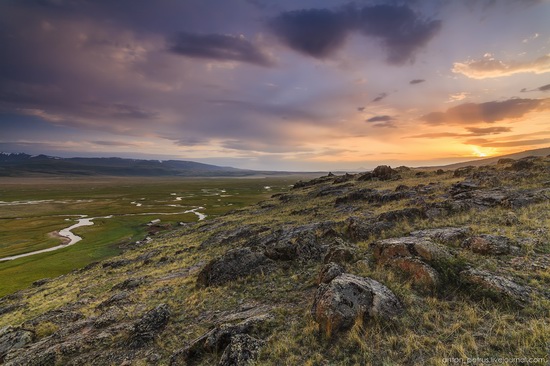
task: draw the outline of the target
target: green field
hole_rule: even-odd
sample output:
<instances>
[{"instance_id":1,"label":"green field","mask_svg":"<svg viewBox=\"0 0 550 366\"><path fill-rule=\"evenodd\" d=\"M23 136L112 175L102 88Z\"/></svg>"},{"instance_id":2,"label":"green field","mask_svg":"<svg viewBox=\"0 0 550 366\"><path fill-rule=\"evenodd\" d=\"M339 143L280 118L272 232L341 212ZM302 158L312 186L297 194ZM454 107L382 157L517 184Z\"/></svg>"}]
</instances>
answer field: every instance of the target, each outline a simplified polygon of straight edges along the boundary
<instances>
[{"instance_id":1,"label":"green field","mask_svg":"<svg viewBox=\"0 0 550 366\"><path fill-rule=\"evenodd\" d=\"M94 226L85 226L74 229L73 233L82 237L81 242L55 251L33 255L13 260L0 262L0 297L26 287L36 280L64 274L98 260L119 254L124 246L144 240L149 234L148 222L159 218L161 229L168 229L182 222L193 222L199 220L196 214L183 212L200 207L197 211L206 215L208 219L253 204L274 194L285 190L299 178L295 176L285 177L251 178L96 178L0 178L0 258L31 252L60 245L62 240L53 234L76 223L81 214L94 219Z\"/></svg>"}]
</instances>

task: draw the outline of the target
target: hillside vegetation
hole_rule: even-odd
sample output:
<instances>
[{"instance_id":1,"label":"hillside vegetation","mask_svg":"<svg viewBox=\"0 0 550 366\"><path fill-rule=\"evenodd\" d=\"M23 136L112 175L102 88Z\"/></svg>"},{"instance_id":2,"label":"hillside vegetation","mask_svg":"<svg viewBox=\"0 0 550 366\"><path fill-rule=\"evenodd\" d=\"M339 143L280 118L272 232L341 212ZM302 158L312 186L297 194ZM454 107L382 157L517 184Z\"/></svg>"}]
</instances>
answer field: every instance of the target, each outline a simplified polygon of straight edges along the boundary
<instances>
[{"instance_id":1,"label":"hillside vegetation","mask_svg":"<svg viewBox=\"0 0 550 366\"><path fill-rule=\"evenodd\" d=\"M60 277L35 282L32 287L0 299L0 359L7 365L442 365L465 363L476 358L496 360L491 364L519 364L513 358L529 358L533 364L547 364L550 335L550 157L529 157L518 160L504 159L494 166L460 168L453 171L426 171L380 166L370 173L325 176L295 184L293 188L256 205L170 231L115 258L93 264Z\"/></svg>"}]
</instances>

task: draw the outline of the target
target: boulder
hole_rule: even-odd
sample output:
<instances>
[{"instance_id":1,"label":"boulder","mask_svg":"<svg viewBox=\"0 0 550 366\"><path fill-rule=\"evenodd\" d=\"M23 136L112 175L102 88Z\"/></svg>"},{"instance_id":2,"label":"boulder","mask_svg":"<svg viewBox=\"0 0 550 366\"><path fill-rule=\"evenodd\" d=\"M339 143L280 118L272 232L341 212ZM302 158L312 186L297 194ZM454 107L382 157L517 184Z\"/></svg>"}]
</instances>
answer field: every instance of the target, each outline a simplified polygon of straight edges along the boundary
<instances>
[{"instance_id":1,"label":"boulder","mask_svg":"<svg viewBox=\"0 0 550 366\"><path fill-rule=\"evenodd\" d=\"M329 336L351 328L358 321L366 321L370 318L375 317L387 318L395 316L403 311L403 306L400 300L386 287L373 279L361 277L349 274L341 274L328 283L323 283L319 286L315 296L311 311L313 318L319 325L320 330Z\"/></svg>"},{"instance_id":2,"label":"boulder","mask_svg":"<svg viewBox=\"0 0 550 366\"><path fill-rule=\"evenodd\" d=\"M330 244L334 239L337 234L333 227L337 226L334 222L328 221L326 222L315 223L294 227L285 227L275 231L266 237L260 242L260 246L264 247L264 253L267 258L274 260L299 260L303 261L316 260L321 260L325 254Z\"/></svg>"},{"instance_id":3,"label":"boulder","mask_svg":"<svg viewBox=\"0 0 550 366\"><path fill-rule=\"evenodd\" d=\"M133 331L130 341L130 348L139 348L149 343L164 329L168 322L171 314L168 305L164 304L160 304L155 308L149 311L139 320L134 324Z\"/></svg>"},{"instance_id":4,"label":"boulder","mask_svg":"<svg viewBox=\"0 0 550 366\"><path fill-rule=\"evenodd\" d=\"M380 165L375 168L372 172L372 176L381 180L389 180L397 176L398 175L397 171L393 170L390 166L384 165Z\"/></svg>"},{"instance_id":5,"label":"boulder","mask_svg":"<svg viewBox=\"0 0 550 366\"><path fill-rule=\"evenodd\" d=\"M396 268L405 273L411 280L414 284L427 289L435 289L440 284L439 276L436 270L426 263L416 258L408 257L395 257L386 263L391 267Z\"/></svg>"},{"instance_id":6,"label":"boulder","mask_svg":"<svg viewBox=\"0 0 550 366\"><path fill-rule=\"evenodd\" d=\"M199 272L197 280L198 285L204 286L219 285L238 278L256 273L269 270L273 262L262 253L253 251L249 248L241 248L229 251L221 257L210 262Z\"/></svg>"},{"instance_id":7,"label":"boulder","mask_svg":"<svg viewBox=\"0 0 550 366\"><path fill-rule=\"evenodd\" d=\"M378 263L383 264L397 257L416 257L428 262L448 258L450 257L450 253L443 247L424 238L412 237L403 237L399 238L393 238L377 241L371 244L371 246L374 250L373 254Z\"/></svg>"},{"instance_id":8,"label":"boulder","mask_svg":"<svg viewBox=\"0 0 550 366\"><path fill-rule=\"evenodd\" d=\"M265 342L252 337L246 334L241 334L234 336L229 344L225 349L217 366L242 366L251 365L257 357L261 348Z\"/></svg>"},{"instance_id":9,"label":"boulder","mask_svg":"<svg viewBox=\"0 0 550 366\"><path fill-rule=\"evenodd\" d=\"M530 301L531 290L528 288L520 285L505 277L499 276L483 270L471 269L467 269L459 273L461 279L464 283L488 290L498 296L510 299L520 304L526 303Z\"/></svg>"},{"instance_id":10,"label":"boulder","mask_svg":"<svg viewBox=\"0 0 550 366\"><path fill-rule=\"evenodd\" d=\"M473 236L463 241L462 246L470 250L475 253L486 255L498 255L509 254L512 250L512 243L510 239L504 236L496 235L491 235L483 234L481 235Z\"/></svg>"}]
</instances>

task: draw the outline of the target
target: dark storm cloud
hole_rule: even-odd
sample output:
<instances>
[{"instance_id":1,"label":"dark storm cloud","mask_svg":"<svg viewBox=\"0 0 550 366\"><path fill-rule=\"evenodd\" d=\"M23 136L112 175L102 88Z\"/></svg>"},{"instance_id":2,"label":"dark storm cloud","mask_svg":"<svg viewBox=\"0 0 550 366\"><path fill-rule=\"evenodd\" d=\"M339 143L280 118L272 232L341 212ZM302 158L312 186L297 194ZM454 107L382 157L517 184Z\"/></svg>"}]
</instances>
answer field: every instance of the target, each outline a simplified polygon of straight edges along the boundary
<instances>
[{"instance_id":1,"label":"dark storm cloud","mask_svg":"<svg viewBox=\"0 0 550 366\"><path fill-rule=\"evenodd\" d=\"M436 125L447 124L452 125L467 124L471 124L483 122L491 123L510 118L519 118L532 111L539 110L550 109L550 99L523 99L517 98L504 101L495 101L477 104L475 103L467 103L451 108L444 112L433 112L420 117L425 123Z\"/></svg>"},{"instance_id":2,"label":"dark storm cloud","mask_svg":"<svg viewBox=\"0 0 550 366\"><path fill-rule=\"evenodd\" d=\"M378 37L387 48L387 61L392 64L402 64L413 59L416 51L425 46L439 31L441 27L441 21L437 20L426 20L422 19L413 10L406 6L376 5L378 6L364 7L361 12L358 27L365 35L370 36Z\"/></svg>"},{"instance_id":3,"label":"dark storm cloud","mask_svg":"<svg viewBox=\"0 0 550 366\"><path fill-rule=\"evenodd\" d=\"M386 93L382 93L377 96L377 97L372 100L372 102L378 102L382 100L388 96L388 94Z\"/></svg>"},{"instance_id":4,"label":"dark storm cloud","mask_svg":"<svg viewBox=\"0 0 550 366\"><path fill-rule=\"evenodd\" d=\"M425 80L423 79L414 79L410 81L409 84L413 85L425 82Z\"/></svg>"},{"instance_id":5,"label":"dark storm cloud","mask_svg":"<svg viewBox=\"0 0 550 366\"><path fill-rule=\"evenodd\" d=\"M223 61L239 61L264 66L271 66L272 62L267 55L262 52L262 50L241 36L237 36L221 34L207 34L181 33L172 40L169 50L174 53L188 57L209 59Z\"/></svg>"},{"instance_id":6,"label":"dark storm cloud","mask_svg":"<svg viewBox=\"0 0 550 366\"><path fill-rule=\"evenodd\" d=\"M366 122L387 122L394 121L394 118L390 116L386 115L381 115L379 116L375 116L366 120Z\"/></svg>"},{"instance_id":7,"label":"dark storm cloud","mask_svg":"<svg viewBox=\"0 0 550 366\"><path fill-rule=\"evenodd\" d=\"M342 46L350 30L350 24L345 13L334 11L327 9L306 9L293 11L284 12L272 20L269 25L273 32L291 48L304 54L318 58L324 58L330 55Z\"/></svg>"},{"instance_id":8,"label":"dark storm cloud","mask_svg":"<svg viewBox=\"0 0 550 366\"><path fill-rule=\"evenodd\" d=\"M353 5L349 5L336 10L324 9L307 9L283 12L269 22L270 29L287 45L294 50L316 58L325 58L333 54L342 47L348 35L354 31L369 37L373 37L380 40L387 53L387 62L391 64L402 64L413 60L417 51L424 46L437 34L441 27L441 21L423 19L408 6L377 5L358 8Z\"/></svg>"}]
</instances>

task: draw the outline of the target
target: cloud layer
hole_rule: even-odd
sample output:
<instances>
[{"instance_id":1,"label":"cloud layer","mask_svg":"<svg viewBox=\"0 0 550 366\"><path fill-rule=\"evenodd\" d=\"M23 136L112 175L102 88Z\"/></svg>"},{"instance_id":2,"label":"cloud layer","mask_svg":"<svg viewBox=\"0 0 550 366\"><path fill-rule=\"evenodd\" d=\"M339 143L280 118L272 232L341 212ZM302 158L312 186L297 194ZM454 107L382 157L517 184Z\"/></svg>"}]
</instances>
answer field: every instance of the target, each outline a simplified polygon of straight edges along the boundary
<instances>
[{"instance_id":1,"label":"cloud layer","mask_svg":"<svg viewBox=\"0 0 550 366\"><path fill-rule=\"evenodd\" d=\"M497 121L522 117L528 113L537 110L544 110L550 108L550 99L524 99L517 98L504 101L494 101L482 103L467 103L454 107L448 109L444 112L432 112L421 117L421 120L432 125L460 125L475 124L483 122L488 123L493 123Z\"/></svg>"}]
</instances>

